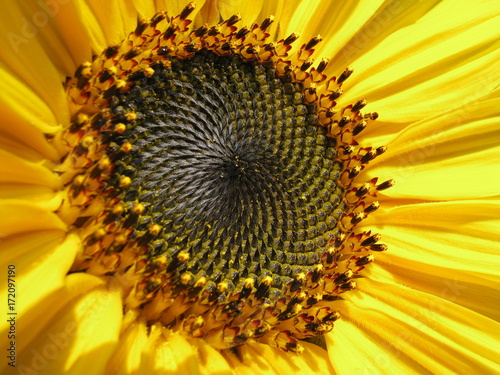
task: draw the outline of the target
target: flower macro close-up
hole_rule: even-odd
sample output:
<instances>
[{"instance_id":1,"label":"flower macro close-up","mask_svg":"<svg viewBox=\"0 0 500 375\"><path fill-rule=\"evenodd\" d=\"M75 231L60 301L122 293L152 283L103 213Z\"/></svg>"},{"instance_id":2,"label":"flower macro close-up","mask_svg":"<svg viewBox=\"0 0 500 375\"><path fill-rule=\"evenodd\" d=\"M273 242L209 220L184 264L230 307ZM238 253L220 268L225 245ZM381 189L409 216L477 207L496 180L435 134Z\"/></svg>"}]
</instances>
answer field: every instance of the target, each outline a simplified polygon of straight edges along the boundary
<instances>
[{"instance_id":1,"label":"flower macro close-up","mask_svg":"<svg viewBox=\"0 0 500 375\"><path fill-rule=\"evenodd\" d=\"M1 256L0 311L1 374L500 374L500 53L500 5L497 1L433 0L198 0L7 0L0 18L0 252Z\"/></svg>"}]
</instances>

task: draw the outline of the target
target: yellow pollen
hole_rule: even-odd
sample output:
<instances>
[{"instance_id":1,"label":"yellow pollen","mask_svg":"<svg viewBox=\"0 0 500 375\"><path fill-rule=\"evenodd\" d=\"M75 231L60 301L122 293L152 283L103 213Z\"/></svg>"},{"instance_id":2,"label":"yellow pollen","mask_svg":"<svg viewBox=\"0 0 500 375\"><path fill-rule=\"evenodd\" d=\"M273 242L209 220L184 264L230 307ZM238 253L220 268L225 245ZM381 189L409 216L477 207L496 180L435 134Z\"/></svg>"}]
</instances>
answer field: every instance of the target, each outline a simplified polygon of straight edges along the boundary
<instances>
[{"instance_id":1,"label":"yellow pollen","mask_svg":"<svg viewBox=\"0 0 500 375\"><path fill-rule=\"evenodd\" d=\"M120 150L124 152L129 152L131 151L133 147L131 143L127 142L126 142L121 146Z\"/></svg>"},{"instance_id":2,"label":"yellow pollen","mask_svg":"<svg viewBox=\"0 0 500 375\"><path fill-rule=\"evenodd\" d=\"M85 180L85 176L83 175L79 175L74 178L73 183L74 186L82 186L84 184Z\"/></svg>"},{"instance_id":3,"label":"yellow pollen","mask_svg":"<svg viewBox=\"0 0 500 375\"><path fill-rule=\"evenodd\" d=\"M134 112L129 112L131 113L127 113L125 116L127 120L127 121L131 122L135 120L137 118L137 114Z\"/></svg>"},{"instance_id":4,"label":"yellow pollen","mask_svg":"<svg viewBox=\"0 0 500 375\"><path fill-rule=\"evenodd\" d=\"M187 273L183 273L180 279L182 284L186 285L190 284L192 280L192 276Z\"/></svg>"},{"instance_id":5,"label":"yellow pollen","mask_svg":"<svg viewBox=\"0 0 500 375\"><path fill-rule=\"evenodd\" d=\"M117 133L122 134L124 133L126 129L126 125L122 123L119 123L115 125L114 130Z\"/></svg>"},{"instance_id":6,"label":"yellow pollen","mask_svg":"<svg viewBox=\"0 0 500 375\"><path fill-rule=\"evenodd\" d=\"M269 276L265 276L262 281L262 284L267 285L267 286L271 285L272 281L272 278Z\"/></svg>"},{"instance_id":7,"label":"yellow pollen","mask_svg":"<svg viewBox=\"0 0 500 375\"><path fill-rule=\"evenodd\" d=\"M115 86L118 88L123 88L127 86L127 82L123 80L118 80L115 82Z\"/></svg>"},{"instance_id":8,"label":"yellow pollen","mask_svg":"<svg viewBox=\"0 0 500 375\"><path fill-rule=\"evenodd\" d=\"M187 262L190 258L190 257L189 253L185 252L186 251L182 251L178 254L177 258L178 258L180 262Z\"/></svg>"},{"instance_id":9,"label":"yellow pollen","mask_svg":"<svg viewBox=\"0 0 500 375\"><path fill-rule=\"evenodd\" d=\"M203 287L206 283L207 281L206 277L202 277L198 279L194 285L195 288L199 288Z\"/></svg>"},{"instance_id":10,"label":"yellow pollen","mask_svg":"<svg viewBox=\"0 0 500 375\"><path fill-rule=\"evenodd\" d=\"M254 281L255 283L254 279L250 278L248 278L244 280L244 288L251 289L254 285Z\"/></svg>"},{"instance_id":11,"label":"yellow pollen","mask_svg":"<svg viewBox=\"0 0 500 375\"><path fill-rule=\"evenodd\" d=\"M121 177L119 185L122 188L129 187L132 182L130 178L126 176L122 177Z\"/></svg>"},{"instance_id":12,"label":"yellow pollen","mask_svg":"<svg viewBox=\"0 0 500 375\"><path fill-rule=\"evenodd\" d=\"M134 205L132 209L132 213L135 215L140 215L144 212L145 208L143 204L139 203L139 204Z\"/></svg>"},{"instance_id":13,"label":"yellow pollen","mask_svg":"<svg viewBox=\"0 0 500 375\"><path fill-rule=\"evenodd\" d=\"M222 282L217 285L217 291L221 294L225 292L228 288L228 286L227 282Z\"/></svg>"},{"instance_id":14,"label":"yellow pollen","mask_svg":"<svg viewBox=\"0 0 500 375\"><path fill-rule=\"evenodd\" d=\"M159 234L161 230L161 226L157 225L159 224L153 224L155 225L151 225L148 229L149 233L150 233L155 236Z\"/></svg>"}]
</instances>

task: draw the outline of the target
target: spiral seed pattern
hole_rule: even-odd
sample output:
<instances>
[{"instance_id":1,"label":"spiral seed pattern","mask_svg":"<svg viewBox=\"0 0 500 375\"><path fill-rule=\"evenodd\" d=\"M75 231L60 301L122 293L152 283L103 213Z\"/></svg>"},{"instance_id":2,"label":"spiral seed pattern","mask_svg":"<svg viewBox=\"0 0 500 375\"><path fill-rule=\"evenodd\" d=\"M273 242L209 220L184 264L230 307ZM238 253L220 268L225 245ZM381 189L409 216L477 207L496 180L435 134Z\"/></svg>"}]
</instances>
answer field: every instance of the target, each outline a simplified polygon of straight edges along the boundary
<instances>
[{"instance_id":1,"label":"spiral seed pattern","mask_svg":"<svg viewBox=\"0 0 500 375\"><path fill-rule=\"evenodd\" d=\"M111 184L117 185L124 176L131 178L132 184L119 192L123 202L142 203L146 208L139 219L136 228L139 233L155 223L162 227L162 235L149 244L151 255L166 254L171 260L181 251L188 251L191 259L176 270L179 275L187 271L197 278L204 276L216 284L225 280L231 290L248 277L259 279L268 275L273 277L273 287L278 288L299 272L308 272L318 262L328 240L337 233L336 224L342 213L341 190L337 185L340 167L335 161L335 140L326 136L326 129L318 126L314 106L304 104L302 83L292 83L277 77L272 67L244 61L238 56L222 57L206 51L184 60L173 59L169 68L158 65L153 76L139 79L130 91L112 98L111 108L117 122L124 113L132 111L138 116L127 131L113 138L118 147L129 141L133 150L117 161Z\"/></svg>"}]
</instances>

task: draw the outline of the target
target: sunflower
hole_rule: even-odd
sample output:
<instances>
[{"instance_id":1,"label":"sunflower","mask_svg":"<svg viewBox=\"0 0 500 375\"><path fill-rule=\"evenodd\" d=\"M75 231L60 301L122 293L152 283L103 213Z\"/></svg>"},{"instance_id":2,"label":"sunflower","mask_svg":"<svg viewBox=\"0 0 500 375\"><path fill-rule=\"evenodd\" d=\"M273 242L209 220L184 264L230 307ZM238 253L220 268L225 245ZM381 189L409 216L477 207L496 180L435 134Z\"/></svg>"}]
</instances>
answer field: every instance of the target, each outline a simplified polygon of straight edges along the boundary
<instances>
[{"instance_id":1,"label":"sunflower","mask_svg":"<svg viewBox=\"0 0 500 375\"><path fill-rule=\"evenodd\" d=\"M261 1L96 1L32 0L8 5L1 16L0 231L1 264L7 283L2 283L2 347L7 353L0 365L1 372L28 374L136 374L499 373L499 267L500 167L499 30L500 8L496 1Z\"/></svg>"}]
</instances>

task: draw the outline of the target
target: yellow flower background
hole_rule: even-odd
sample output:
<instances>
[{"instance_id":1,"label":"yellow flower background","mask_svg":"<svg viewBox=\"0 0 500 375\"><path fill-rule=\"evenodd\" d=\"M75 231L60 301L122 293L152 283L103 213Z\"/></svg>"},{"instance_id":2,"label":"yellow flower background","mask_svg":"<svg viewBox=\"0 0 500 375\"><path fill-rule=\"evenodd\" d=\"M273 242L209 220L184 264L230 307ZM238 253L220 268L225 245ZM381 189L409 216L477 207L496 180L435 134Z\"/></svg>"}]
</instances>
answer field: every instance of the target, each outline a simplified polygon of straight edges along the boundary
<instances>
[{"instance_id":1,"label":"yellow flower background","mask_svg":"<svg viewBox=\"0 0 500 375\"><path fill-rule=\"evenodd\" d=\"M265 1L199 0L193 17L195 25L215 24L239 12L242 25L250 25L274 14L271 36L275 41L294 33L300 34L297 46L319 34L324 38L316 49L315 59L330 58L327 74L337 76L349 65L355 70L345 87L340 105L367 98L367 111L377 111L381 117L362 133L363 145L386 145L389 150L364 172L365 178L396 179L396 186L380 194L381 209L361 224L381 234L389 249L365 270L356 290L345 294L340 306L341 318L326 338L327 351L305 341L303 354L290 354L257 342L243 345L238 356L229 350L217 351L200 340L185 338L166 329L149 332L129 314L124 317L119 289L89 274L66 274L82 244L54 212L61 205L60 182L52 170L59 159L49 137L70 125L64 82L66 76L72 76L79 65L104 49L123 40L136 26L137 18L149 18L162 9L176 16L189 2L182 0L74 0L7 1L0 15L0 245L2 281L0 285L0 341L3 354L9 348L6 281L8 265L15 265L17 294L16 369L9 366L5 354L0 362L0 373L43 374L146 374L313 374L500 373L498 350L500 346L500 260L500 80L500 4L495 1L371 1L285 0Z\"/></svg>"}]
</instances>

